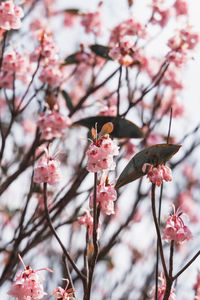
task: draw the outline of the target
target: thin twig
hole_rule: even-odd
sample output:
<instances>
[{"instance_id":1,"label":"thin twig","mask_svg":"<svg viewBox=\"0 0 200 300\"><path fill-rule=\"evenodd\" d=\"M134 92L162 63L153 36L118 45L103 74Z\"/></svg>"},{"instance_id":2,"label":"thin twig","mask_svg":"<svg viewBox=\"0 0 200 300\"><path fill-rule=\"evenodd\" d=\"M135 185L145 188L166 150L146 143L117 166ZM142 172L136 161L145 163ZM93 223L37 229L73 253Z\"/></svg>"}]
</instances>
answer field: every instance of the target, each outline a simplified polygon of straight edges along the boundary
<instances>
[{"instance_id":1,"label":"thin twig","mask_svg":"<svg viewBox=\"0 0 200 300\"><path fill-rule=\"evenodd\" d=\"M156 230L158 241L160 252L161 260L165 276L166 278L170 277L168 275L168 272L166 266L163 250L162 242L161 238L160 231L158 223L156 214L155 199L155 184L152 184L152 191L151 195L152 211L153 217Z\"/></svg>"},{"instance_id":2,"label":"thin twig","mask_svg":"<svg viewBox=\"0 0 200 300\"><path fill-rule=\"evenodd\" d=\"M63 251L63 252L71 264L73 268L76 272L81 280L84 281L85 279L85 277L80 271L65 248L59 237L56 232L53 226L49 215L47 203L47 183L44 183L44 198L45 212L48 224L48 225L56 239L61 247Z\"/></svg>"}]
</instances>

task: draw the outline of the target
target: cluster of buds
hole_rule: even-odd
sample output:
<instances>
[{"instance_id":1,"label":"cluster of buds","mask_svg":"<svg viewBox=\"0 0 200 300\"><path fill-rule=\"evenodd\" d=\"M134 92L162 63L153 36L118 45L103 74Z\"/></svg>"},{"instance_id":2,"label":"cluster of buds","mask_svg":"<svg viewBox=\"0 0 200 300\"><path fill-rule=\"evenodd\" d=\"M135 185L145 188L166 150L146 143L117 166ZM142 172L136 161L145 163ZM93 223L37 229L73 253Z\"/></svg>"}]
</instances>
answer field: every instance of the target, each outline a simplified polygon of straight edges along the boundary
<instances>
[{"instance_id":1,"label":"cluster of buds","mask_svg":"<svg viewBox=\"0 0 200 300\"><path fill-rule=\"evenodd\" d=\"M115 213L114 208L114 203L112 202L116 201L117 197L117 193L114 187L106 182L104 183L100 183L97 187L97 192L96 199L97 203L99 203L102 209L105 214L110 215ZM90 208L93 208L93 199L94 195L92 194L90 197Z\"/></svg>"},{"instance_id":2,"label":"cluster of buds","mask_svg":"<svg viewBox=\"0 0 200 300\"><path fill-rule=\"evenodd\" d=\"M16 275L16 279L13 283L9 291L8 290L8 295L9 295L20 300L38 300L43 298L46 294L43 289L43 285L41 281L41 279L37 273L39 271L45 270L52 273L52 271L51 270L46 268L42 269L34 270L29 266L25 266L20 256L19 257L22 262L24 266L24 270L19 271Z\"/></svg>"},{"instance_id":3,"label":"cluster of buds","mask_svg":"<svg viewBox=\"0 0 200 300\"><path fill-rule=\"evenodd\" d=\"M13 89L13 83L14 79L19 79L23 81L24 83L28 82L28 78L27 74L28 74L32 71L30 65L30 61L28 55L22 55L17 52L17 51L13 50L9 50L4 54L2 66L2 71L0 77L0 86L9 89Z\"/></svg>"},{"instance_id":4,"label":"cluster of buds","mask_svg":"<svg viewBox=\"0 0 200 300\"><path fill-rule=\"evenodd\" d=\"M121 23L113 29L111 35L109 44L111 48L109 52L110 57L113 59L118 61L119 63L127 66L132 65L135 60L135 56L136 48L135 50L136 40L138 37L143 38L147 37L146 36L146 31L144 27L141 23L135 22L135 20L131 19L128 20Z\"/></svg>"},{"instance_id":5,"label":"cluster of buds","mask_svg":"<svg viewBox=\"0 0 200 300\"><path fill-rule=\"evenodd\" d=\"M71 124L71 121L68 116L64 116L58 112L52 112L49 114L45 115L44 113L40 114L37 124L42 134L41 138L47 139L48 140L54 138L61 137L63 133Z\"/></svg>"},{"instance_id":6,"label":"cluster of buds","mask_svg":"<svg viewBox=\"0 0 200 300\"><path fill-rule=\"evenodd\" d=\"M93 237L93 218L89 212L87 210L84 215L79 217L78 220L79 224L82 225L86 226L88 230L88 233L91 238ZM100 223L98 224L97 233L97 239L99 239L100 235Z\"/></svg>"},{"instance_id":7,"label":"cluster of buds","mask_svg":"<svg viewBox=\"0 0 200 300\"><path fill-rule=\"evenodd\" d=\"M159 188L162 184L163 180L167 181L165 182L172 181L172 178L171 169L164 165L161 165L155 166L148 163L145 163L142 168L142 170L145 174L148 167L147 176L152 183L157 185Z\"/></svg>"},{"instance_id":8,"label":"cluster of buds","mask_svg":"<svg viewBox=\"0 0 200 300\"><path fill-rule=\"evenodd\" d=\"M178 243L181 243L187 240L189 240L193 238L191 231L189 229L184 223L180 215L181 214L176 213L174 208L174 213L168 218L163 231L163 239L169 242L170 241L174 241Z\"/></svg>"},{"instance_id":9,"label":"cluster of buds","mask_svg":"<svg viewBox=\"0 0 200 300\"><path fill-rule=\"evenodd\" d=\"M15 29L19 29L21 26L21 19L24 15L22 8L14 5L13 1L9 0L5 1L1 1L0 4L0 29L7 30Z\"/></svg>"},{"instance_id":10,"label":"cluster of buds","mask_svg":"<svg viewBox=\"0 0 200 300\"><path fill-rule=\"evenodd\" d=\"M119 152L118 147L114 141L110 139L108 132L112 132L113 128L113 127L112 123L106 123L102 128L101 133L100 131L100 136L98 139L95 130L93 130L94 135L93 136L94 140L90 145L86 153L87 157L88 155L88 159L87 170L90 172L96 172L104 170L114 170L116 165L115 164L113 160L113 156L115 156L119 154Z\"/></svg>"},{"instance_id":11,"label":"cluster of buds","mask_svg":"<svg viewBox=\"0 0 200 300\"><path fill-rule=\"evenodd\" d=\"M54 186L54 185L58 184L61 178L60 163L59 161L52 157L48 155L48 152L46 151L43 156L39 159L37 166L34 171L34 176L33 178L34 182L39 183L47 183Z\"/></svg>"}]
</instances>

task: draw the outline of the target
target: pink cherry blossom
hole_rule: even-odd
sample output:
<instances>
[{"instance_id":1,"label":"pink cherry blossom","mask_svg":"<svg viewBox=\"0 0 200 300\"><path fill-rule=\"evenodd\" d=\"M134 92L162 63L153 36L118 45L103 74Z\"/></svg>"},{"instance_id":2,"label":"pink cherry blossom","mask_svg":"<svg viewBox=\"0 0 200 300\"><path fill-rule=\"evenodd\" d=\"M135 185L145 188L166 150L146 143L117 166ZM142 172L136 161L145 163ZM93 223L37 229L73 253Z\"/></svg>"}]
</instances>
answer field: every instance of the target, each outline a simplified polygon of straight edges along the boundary
<instances>
[{"instance_id":1,"label":"pink cherry blossom","mask_svg":"<svg viewBox=\"0 0 200 300\"><path fill-rule=\"evenodd\" d=\"M188 227L185 225L180 215L175 212L175 208L174 210L174 214L169 217L168 218L163 231L163 239L167 241L168 242L173 240L174 241L178 243L181 243L187 240L193 239L192 238L192 234Z\"/></svg>"},{"instance_id":2,"label":"pink cherry blossom","mask_svg":"<svg viewBox=\"0 0 200 300\"><path fill-rule=\"evenodd\" d=\"M60 163L59 161L53 158L47 154L47 152L45 152L45 154L40 158L36 167L34 171L34 176L33 178L34 182L39 183L47 183L54 186L54 185L58 184L61 178Z\"/></svg>"},{"instance_id":3,"label":"pink cherry blossom","mask_svg":"<svg viewBox=\"0 0 200 300\"><path fill-rule=\"evenodd\" d=\"M156 24L162 26L160 27L165 27L169 20L171 15L171 9L165 9L161 8L161 6L157 5L157 4L153 6L153 11L152 16L150 22L155 25Z\"/></svg>"},{"instance_id":4,"label":"pink cherry blossom","mask_svg":"<svg viewBox=\"0 0 200 300\"><path fill-rule=\"evenodd\" d=\"M48 139L46 140L51 139L57 137L61 137L66 129L71 125L71 120L66 116L64 116L58 112L51 112L50 114L46 114L44 113L40 114L38 120L37 124L39 127L42 133L41 138Z\"/></svg>"},{"instance_id":5,"label":"pink cherry blossom","mask_svg":"<svg viewBox=\"0 0 200 300\"><path fill-rule=\"evenodd\" d=\"M172 178L171 169L164 165L158 165L157 167L153 165L147 163L143 165L142 171L145 173L147 169L147 176L151 182L155 184L159 187L160 187L164 179L165 182L172 181Z\"/></svg>"},{"instance_id":6,"label":"pink cherry blossom","mask_svg":"<svg viewBox=\"0 0 200 300\"><path fill-rule=\"evenodd\" d=\"M187 16L188 14L188 3L184 0L176 0L174 4L175 12L176 12L176 16L185 15Z\"/></svg>"},{"instance_id":7,"label":"pink cherry blossom","mask_svg":"<svg viewBox=\"0 0 200 300\"><path fill-rule=\"evenodd\" d=\"M136 153L136 149L137 149L135 145L130 141L127 142L127 144L126 142L124 146L125 150L125 156L123 156L127 159L131 159L129 158L131 157Z\"/></svg>"},{"instance_id":8,"label":"pink cherry blossom","mask_svg":"<svg viewBox=\"0 0 200 300\"><path fill-rule=\"evenodd\" d=\"M162 83L167 86L171 87L174 91L176 90L178 91L183 89L184 87L181 77L180 69L179 71L175 66L171 64L165 73L165 74L162 80Z\"/></svg>"},{"instance_id":9,"label":"pink cherry blossom","mask_svg":"<svg viewBox=\"0 0 200 300\"><path fill-rule=\"evenodd\" d=\"M89 212L90 211L86 211L84 215L79 217L78 216L78 221L80 225L83 225L87 227L88 229L88 233L91 238L93 237L93 218ZM100 236L100 224L101 226L100 222L99 222L97 230L97 236L98 240Z\"/></svg>"},{"instance_id":10,"label":"pink cherry blossom","mask_svg":"<svg viewBox=\"0 0 200 300\"><path fill-rule=\"evenodd\" d=\"M57 66L58 68L58 61L59 57L58 55L59 49L52 37L52 34L42 30L42 32L39 32L38 35L38 39L40 44L34 51L31 56L31 60L37 62L40 56L41 56L43 65L46 67Z\"/></svg>"},{"instance_id":11,"label":"pink cherry blossom","mask_svg":"<svg viewBox=\"0 0 200 300\"><path fill-rule=\"evenodd\" d=\"M111 48L108 53L114 61L115 60L116 60L121 64L128 66L132 65L136 59L135 58L135 54L137 50L136 47L136 41L138 37L144 39L146 36L146 30L144 26L140 23L131 18L125 21L124 21L118 25L112 30L110 38L109 45Z\"/></svg>"},{"instance_id":12,"label":"pink cherry blossom","mask_svg":"<svg viewBox=\"0 0 200 300\"><path fill-rule=\"evenodd\" d=\"M9 295L20 300L38 300L43 298L46 294L43 289L43 285L42 284L41 279L37 273L38 272L44 270L49 271L47 272L52 272L51 270L46 268L42 269L34 270L29 266L24 266L24 270L19 271L17 272L15 281L13 282L11 287L9 291L8 290L8 295ZM21 257L20 258L22 261Z\"/></svg>"},{"instance_id":13,"label":"pink cherry blossom","mask_svg":"<svg viewBox=\"0 0 200 300\"><path fill-rule=\"evenodd\" d=\"M53 291L52 295L56 296L55 297L55 299L70 300L75 300L74 296L73 298L74 290L72 289L67 290L68 284L69 286L69 282L67 279L67 284L64 290L63 288L59 286Z\"/></svg>"},{"instance_id":14,"label":"pink cherry blossom","mask_svg":"<svg viewBox=\"0 0 200 300\"><path fill-rule=\"evenodd\" d=\"M42 69L39 79L44 83L47 83L54 88L55 88L61 85L63 81L63 74L59 67L57 66L48 66Z\"/></svg>"},{"instance_id":15,"label":"pink cherry blossom","mask_svg":"<svg viewBox=\"0 0 200 300\"><path fill-rule=\"evenodd\" d=\"M29 80L29 75L32 70L32 68L30 62L29 56L27 53L21 54L20 54L15 50L9 50L7 51L6 51L3 58L2 69L0 76L0 86L9 89L13 89L13 83L14 79L17 79L22 80L26 84Z\"/></svg>"},{"instance_id":16,"label":"pink cherry blossom","mask_svg":"<svg viewBox=\"0 0 200 300\"><path fill-rule=\"evenodd\" d=\"M24 14L22 8L19 7L14 5L13 1L9 0L5 1L1 1L0 4L0 28L5 30L18 29L20 28L22 24L21 22L21 18L23 18Z\"/></svg>"},{"instance_id":17,"label":"pink cherry blossom","mask_svg":"<svg viewBox=\"0 0 200 300\"><path fill-rule=\"evenodd\" d=\"M114 208L114 203L112 202L116 201L117 197L117 193L114 187L115 186L113 186L109 184L107 185L103 184L99 184L97 187L97 197L96 199L98 204L99 202L102 209L102 210L105 214L110 215L115 213ZM93 206L93 199L94 195L92 194L90 197L90 208L94 207Z\"/></svg>"},{"instance_id":18,"label":"pink cherry blossom","mask_svg":"<svg viewBox=\"0 0 200 300\"><path fill-rule=\"evenodd\" d=\"M86 153L87 157L88 155L88 159L87 170L90 172L97 172L103 170L114 170L115 168L115 164L112 157L118 155L119 152L118 147L115 142L108 137L103 137L99 139L98 138L97 142L92 142L89 147Z\"/></svg>"},{"instance_id":19,"label":"pink cherry blossom","mask_svg":"<svg viewBox=\"0 0 200 300\"><path fill-rule=\"evenodd\" d=\"M102 30L102 26L101 13L99 9L97 12L92 13L92 12L84 14L82 17L81 24L84 26L86 34L87 33L94 33L98 36L101 35Z\"/></svg>"}]
</instances>

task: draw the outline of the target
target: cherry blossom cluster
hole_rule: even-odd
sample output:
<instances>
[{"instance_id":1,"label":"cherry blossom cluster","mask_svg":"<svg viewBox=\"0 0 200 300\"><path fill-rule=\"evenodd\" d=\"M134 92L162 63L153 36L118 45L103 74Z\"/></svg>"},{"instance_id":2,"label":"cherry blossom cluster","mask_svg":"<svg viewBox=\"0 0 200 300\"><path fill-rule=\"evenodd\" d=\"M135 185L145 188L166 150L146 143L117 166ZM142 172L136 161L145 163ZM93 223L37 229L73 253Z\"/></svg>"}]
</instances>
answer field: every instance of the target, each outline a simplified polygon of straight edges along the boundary
<instances>
[{"instance_id":1,"label":"cherry blossom cluster","mask_svg":"<svg viewBox=\"0 0 200 300\"><path fill-rule=\"evenodd\" d=\"M15 6L12 0L8 0L6 1L1 1L0 4L0 29L9 30L14 29L18 29L20 28L22 24L21 22L21 18L23 18L24 14L22 8L18 6Z\"/></svg>"},{"instance_id":2,"label":"cherry blossom cluster","mask_svg":"<svg viewBox=\"0 0 200 300\"><path fill-rule=\"evenodd\" d=\"M34 182L39 183L47 183L54 186L54 185L58 184L61 178L60 163L59 161L48 155L47 151L46 151L39 160L37 165L35 169L34 170L34 176L33 178Z\"/></svg>"},{"instance_id":3,"label":"cherry blossom cluster","mask_svg":"<svg viewBox=\"0 0 200 300\"><path fill-rule=\"evenodd\" d=\"M84 215L79 217L78 220L79 224L82 225L86 226L87 227L89 236L92 238L93 234L93 218L89 212L90 211L86 211ZM99 240L100 234L100 223L98 224L97 233L97 237Z\"/></svg>"},{"instance_id":4,"label":"cherry blossom cluster","mask_svg":"<svg viewBox=\"0 0 200 300\"><path fill-rule=\"evenodd\" d=\"M113 185L107 184L103 183L105 184L99 184L97 187L97 192L96 199L97 203L99 203L101 207L103 212L108 215L114 214L115 213L114 208L114 204L113 202L117 200L117 193ZM92 194L90 197L90 208L93 208L93 199L94 195Z\"/></svg>"},{"instance_id":5,"label":"cherry blossom cluster","mask_svg":"<svg viewBox=\"0 0 200 300\"><path fill-rule=\"evenodd\" d=\"M100 138L96 141L93 141L90 145L86 153L87 157L88 155L88 159L87 170L90 172L96 172L104 170L114 170L116 165L114 161L113 160L113 156L115 156L119 154L119 149L115 142L108 137L110 136L105 136Z\"/></svg>"},{"instance_id":6,"label":"cherry blossom cluster","mask_svg":"<svg viewBox=\"0 0 200 300\"><path fill-rule=\"evenodd\" d=\"M98 36L100 36L102 33L102 28L101 9L100 11L101 2L96 12L89 12L88 13L79 11L80 12L67 11L65 12L64 17L64 24L66 27L70 27L74 25L78 20L79 18L80 23L83 27L86 33L92 33Z\"/></svg>"},{"instance_id":7,"label":"cherry blossom cluster","mask_svg":"<svg viewBox=\"0 0 200 300\"><path fill-rule=\"evenodd\" d=\"M175 208L174 210L174 214L170 216L168 218L163 231L163 239L169 242L170 241L174 241L178 243L181 243L187 240L189 240L193 238L191 231L189 229L184 223L180 215L175 212Z\"/></svg>"},{"instance_id":8,"label":"cherry blossom cluster","mask_svg":"<svg viewBox=\"0 0 200 300\"><path fill-rule=\"evenodd\" d=\"M71 125L71 121L68 116L64 116L58 112L52 112L48 114L43 113L39 115L38 121L37 124L40 129L41 133L42 133L41 138L47 139L48 140L54 138L61 137L66 129Z\"/></svg>"},{"instance_id":9,"label":"cherry blossom cluster","mask_svg":"<svg viewBox=\"0 0 200 300\"><path fill-rule=\"evenodd\" d=\"M102 31L102 23L100 10L99 10L96 12L92 13L92 12L84 14L83 14L82 18L81 23L85 29L85 32L88 33L94 33L98 36L101 35Z\"/></svg>"},{"instance_id":10,"label":"cherry blossom cluster","mask_svg":"<svg viewBox=\"0 0 200 300\"><path fill-rule=\"evenodd\" d=\"M109 52L110 57L111 57L115 60L119 61L119 63L127 66L131 65L134 61L135 60L136 44L136 39L137 37L141 38L145 38L146 36L146 31L144 27L141 23L136 22L132 18L121 23L112 30L110 38L109 45L111 48Z\"/></svg>"},{"instance_id":11,"label":"cherry blossom cluster","mask_svg":"<svg viewBox=\"0 0 200 300\"><path fill-rule=\"evenodd\" d=\"M52 272L51 270L46 268L42 269L34 270L29 266L24 266L24 270L18 271L16 275L16 280L13 282L11 287L9 291L8 290L8 295L9 295L20 300L38 300L43 298L46 293L44 292L43 285L41 279L37 273L38 272L44 270L49 271L47 272Z\"/></svg>"},{"instance_id":12,"label":"cherry blossom cluster","mask_svg":"<svg viewBox=\"0 0 200 300\"><path fill-rule=\"evenodd\" d=\"M188 5L186 1L184 0L177 0L175 1L173 6L167 7L165 5L165 1L159 0L153 0L152 11L152 15L150 20L151 24L156 25L158 25L164 28L168 22L171 16L175 13L175 15L176 17L181 16L187 16L188 14Z\"/></svg>"},{"instance_id":13,"label":"cherry blossom cluster","mask_svg":"<svg viewBox=\"0 0 200 300\"><path fill-rule=\"evenodd\" d=\"M35 49L33 54L31 56L31 60L37 62L40 60L43 67L40 74L39 79L44 83L46 83L54 88L60 86L63 81L63 73L60 67L59 57L58 54L58 48L53 39L51 33L47 33L43 31L42 30L41 34L39 30L38 38L40 45ZM31 25L36 29L36 38L37 36L38 28L39 27Z\"/></svg>"},{"instance_id":14,"label":"cherry blossom cluster","mask_svg":"<svg viewBox=\"0 0 200 300\"><path fill-rule=\"evenodd\" d=\"M27 54L22 55L17 52L17 51L13 50L9 50L4 54L2 66L2 70L0 76L0 86L9 89L13 89L13 83L15 79L19 79L23 81L24 83L28 83L29 75L32 70L29 57Z\"/></svg>"},{"instance_id":15,"label":"cherry blossom cluster","mask_svg":"<svg viewBox=\"0 0 200 300\"><path fill-rule=\"evenodd\" d=\"M147 163L143 165L142 170L145 174L147 168L148 168L147 175L147 176L152 183L157 185L159 188L162 184L163 180L167 182L170 181L172 181L172 177L171 170L170 168L164 165L161 165L155 166Z\"/></svg>"},{"instance_id":16,"label":"cherry blossom cluster","mask_svg":"<svg viewBox=\"0 0 200 300\"><path fill-rule=\"evenodd\" d=\"M198 44L199 40L199 34L197 33L192 31L192 29L188 26L187 28L179 30L175 36L168 40L168 47L172 50L168 53L167 57L169 61L173 62L176 66L177 67L179 67L186 63L188 59L188 55L191 51L195 49Z\"/></svg>"},{"instance_id":17,"label":"cherry blossom cluster","mask_svg":"<svg viewBox=\"0 0 200 300\"><path fill-rule=\"evenodd\" d=\"M47 66L48 65L53 65L57 63L58 61L58 51L59 51L58 47L54 41L51 34L47 34L47 33L42 31L38 38L40 43L40 44L34 51L34 52L31 57L33 61L38 61L39 56L41 56L43 60L43 64Z\"/></svg>"}]
</instances>

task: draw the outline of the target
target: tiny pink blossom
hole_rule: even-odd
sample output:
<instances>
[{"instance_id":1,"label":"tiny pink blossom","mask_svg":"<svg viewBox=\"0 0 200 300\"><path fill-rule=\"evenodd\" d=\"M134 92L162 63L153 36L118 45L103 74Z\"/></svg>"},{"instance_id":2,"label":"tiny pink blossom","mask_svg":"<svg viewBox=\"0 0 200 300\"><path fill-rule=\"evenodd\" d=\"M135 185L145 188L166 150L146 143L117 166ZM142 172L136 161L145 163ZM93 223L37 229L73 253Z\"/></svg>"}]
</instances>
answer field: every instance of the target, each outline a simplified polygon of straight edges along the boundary
<instances>
[{"instance_id":1,"label":"tiny pink blossom","mask_svg":"<svg viewBox=\"0 0 200 300\"><path fill-rule=\"evenodd\" d=\"M78 221L80 225L83 225L87 227L88 229L88 233L91 238L93 237L93 218L89 212L90 211L86 211L84 215L79 217L78 216ZM97 230L97 236L98 240L100 236L100 226L101 226L100 222L99 222Z\"/></svg>"},{"instance_id":2,"label":"tiny pink blossom","mask_svg":"<svg viewBox=\"0 0 200 300\"><path fill-rule=\"evenodd\" d=\"M184 0L176 0L174 4L175 12L176 12L176 16L185 15L187 16L188 14L188 3Z\"/></svg>"},{"instance_id":3,"label":"tiny pink blossom","mask_svg":"<svg viewBox=\"0 0 200 300\"><path fill-rule=\"evenodd\" d=\"M133 156L136 152L136 148L137 149L135 145L130 141L129 141L124 145L125 151L125 156L123 156L127 159L128 159Z\"/></svg>"},{"instance_id":4,"label":"tiny pink blossom","mask_svg":"<svg viewBox=\"0 0 200 300\"><path fill-rule=\"evenodd\" d=\"M164 165L159 165L156 167L153 165L147 163L143 165L142 170L145 174L147 168L148 168L147 175L150 181L151 182L155 184L159 187L162 185L163 180L167 181L172 181L172 178L171 169Z\"/></svg>"},{"instance_id":5,"label":"tiny pink blossom","mask_svg":"<svg viewBox=\"0 0 200 300\"><path fill-rule=\"evenodd\" d=\"M100 10L96 11L98 12L91 13L87 13L82 16L81 24L84 26L86 34L87 33L94 33L98 36L101 35L102 29L102 23Z\"/></svg>"},{"instance_id":6,"label":"tiny pink blossom","mask_svg":"<svg viewBox=\"0 0 200 300\"><path fill-rule=\"evenodd\" d=\"M69 282L67 279L67 283L65 289L63 289L63 288L59 286L53 291L52 295L56 296L55 297L55 299L70 300L75 300L74 296L73 298L74 290L72 289L68 289L67 291L68 284L69 286Z\"/></svg>"},{"instance_id":7,"label":"tiny pink blossom","mask_svg":"<svg viewBox=\"0 0 200 300\"><path fill-rule=\"evenodd\" d=\"M163 231L163 239L169 242L170 241L176 241L177 243L181 243L187 240L193 239L192 238L192 234L188 227L185 225L182 219L179 214L176 213L174 208L174 213L168 218Z\"/></svg>"},{"instance_id":8,"label":"tiny pink blossom","mask_svg":"<svg viewBox=\"0 0 200 300\"><path fill-rule=\"evenodd\" d=\"M162 6L157 3L154 3L153 8L152 16L150 22L155 25L156 24L162 26L160 27L165 27L169 20L171 15L171 9L165 9L161 7Z\"/></svg>"},{"instance_id":9,"label":"tiny pink blossom","mask_svg":"<svg viewBox=\"0 0 200 300\"><path fill-rule=\"evenodd\" d=\"M114 186L108 184L108 185L103 184L99 184L97 187L97 203L100 203L102 210L105 214L110 215L115 213L114 208L114 203L112 202L116 201L117 197L117 193L114 187ZM90 208L93 208L93 199L94 195L92 194L90 197Z\"/></svg>"},{"instance_id":10,"label":"tiny pink blossom","mask_svg":"<svg viewBox=\"0 0 200 300\"><path fill-rule=\"evenodd\" d=\"M45 152L45 154L40 158L36 167L34 171L34 176L33 178L34 182L39 183L47 183L54 186L54 185L58 184L61 178L60 163L60 162L47 154L47 152Z\"/></svg>"}]
</instances>

